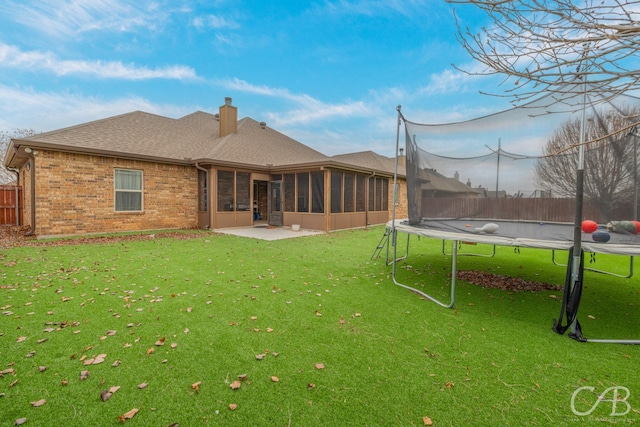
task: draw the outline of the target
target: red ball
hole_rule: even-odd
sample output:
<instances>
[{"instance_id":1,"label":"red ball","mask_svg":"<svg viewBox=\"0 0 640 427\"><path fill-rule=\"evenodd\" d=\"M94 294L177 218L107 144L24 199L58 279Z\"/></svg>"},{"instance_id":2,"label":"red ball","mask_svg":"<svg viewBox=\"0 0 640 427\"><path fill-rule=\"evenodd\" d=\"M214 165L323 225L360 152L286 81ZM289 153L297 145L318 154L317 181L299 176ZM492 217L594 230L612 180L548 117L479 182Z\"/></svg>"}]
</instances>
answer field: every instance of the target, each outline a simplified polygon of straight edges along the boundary
<instances>
[{"instance_id":1,"label":"red ball","mask_svg":"<svg viewBox=\"0 0 640 427\"><path fill-rule=\"evenodd\" d=\"M631 221L635 226L635 230L634 234L639 234L640 232L640 221Z\"/></svg>"},{"instance_id":2,"label":"red ball","mask_svg":"<svg viewBox=\"0 0 640 427\"><path fill-rule=\"evenodd\" d=\"M591 220L586 220L582 222L582 231L586 233L591 233L595 232L598 228L598 226L596 222Z\"/></svg>"}]
</instances>

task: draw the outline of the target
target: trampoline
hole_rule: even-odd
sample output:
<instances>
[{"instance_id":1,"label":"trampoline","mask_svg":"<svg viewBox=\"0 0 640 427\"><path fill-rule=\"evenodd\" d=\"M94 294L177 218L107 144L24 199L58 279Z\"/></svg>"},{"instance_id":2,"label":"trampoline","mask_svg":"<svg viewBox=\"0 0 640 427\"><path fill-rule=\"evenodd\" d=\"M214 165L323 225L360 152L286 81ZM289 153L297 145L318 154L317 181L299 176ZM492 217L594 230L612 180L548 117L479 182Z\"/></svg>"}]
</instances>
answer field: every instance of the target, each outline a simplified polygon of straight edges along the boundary
<instances>
[{"instance_id":1,"label":"trampoline","mask_svg":"<svg viewBox=\"0 0 640 427\"><path fill-rule=\"evenodd\" d=\"M568 250L570 259L573 246L573 225L568 223L547 223L541 222L467 219L423 219L418 224L410 225L408 220L394 220L387 223L387 230L385 234L386 244L377 246L387 248L387 264L392 266L392 278L395 284L416 293L429 300L445 308L453 308L456 301L456 284L458 256L495 256L495 246L502 246L518 248L531 248L551 250L553 262L557 264L554 255L556 250ZM443 240L443 254L446 240L452 242L451 259L451 277L449 301L442 301L429 294L399 282L396 276L396 263L406 258L409 254L410 235ZM634 256L640 256L640 234L626 233L609 233L611 239L607 242L594 242L591 233L583 233L582 248L584 252L625 256L629 256L629 273L625 276L594 269L585 269L629 279L633 274ZM640 340L631 340L583 338L576 316L570 322L571 331L570 336L580 341L632 344L640 344ZM459 254L458 243L474 243L494 246L492 255L468 253ZM398 257L398 232L407 235L405 252ZM567 301L563 303L563 312L567 305L572 304L571 313L577 315L577 308L580 298L580 293L573 302ZM498 229L490 234L480 230L488 224L498 225ZM581 263L581 276L585 268Z\"/></svg>"},{"instance_id":2,"label":"trampoline","mask_svg":"<svg viewBox=\"0 0 640 427\"><path fill-rule=\"evenodd\" d=\"M405 119L398 105L398 126L396 142L396 171L394 179L394 201L398 198L398 167L403 166L406 183L406 219L397 219L396 203L384 235L373 255L387 248L387 264L392 264L392 277L395 284L408 289L444 307L451 308L455 305L455 289L458 257L465 255L494 256L496 246L550 250L553 262L566 268L566 278L560 315L552 329L561 335L570 330L569 336L580 341L640 344L640 340L590 339L583 337L577 314L582 292L584 270L591 270L629 279L633 274L634 256L640 256L640 234L636 228L629 230L615 225L638 220L640 177L640 133L638 129L640 113L640 98L599 99L590 97L588 87L580 84L560 97L546 94L523 106L465 121L436 124L417 123ZM408 257L411 235L443 240L443 254L446 242L452 242L450 300L443 302L426 293L399 282L396 276L396 263ZM629 256L629 272L626 276L584 267L584 253ZM460 243L492 244L493 254L458 253ZM591 219L600 227L592 233L581 232L581 221ZM398 233L406 234L406 253L398 255ZM555 261L555 251L568 251L568 263L560 264ZM404 123L406 156L399 150L400 130Z\"/></svg>"},{"instance_id":3,"label":"trampoline","mask_svg":"<svg viewBox=\"0 0 640 427\"><path fill-rule=\"evenodd\" d=\"M573 224L565 223L551 223L527 221L488 220L472 219L424 219L415 225L410 225L408 220L400 220L388 223L387 228L394 228L399 232L445 240L487 244L491 245L558 250L568 250L574 245L573 236L574 231ZM640 235L622 231L620 232L608 232L611 239L607 242L594 242L591 233L582 233L582 247L586 252L630 256L640 256ZM494 233L480 231L486 224L495 224L499 227Z\"/></svg>"}]
</instances>

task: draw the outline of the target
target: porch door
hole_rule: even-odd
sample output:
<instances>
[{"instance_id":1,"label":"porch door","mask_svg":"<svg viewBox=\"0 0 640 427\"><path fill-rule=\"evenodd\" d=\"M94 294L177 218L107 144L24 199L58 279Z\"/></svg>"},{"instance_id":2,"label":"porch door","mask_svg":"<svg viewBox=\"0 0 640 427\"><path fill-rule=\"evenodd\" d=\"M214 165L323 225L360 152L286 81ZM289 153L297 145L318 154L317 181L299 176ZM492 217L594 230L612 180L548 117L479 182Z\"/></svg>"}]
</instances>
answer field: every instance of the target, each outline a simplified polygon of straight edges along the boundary
<instances>
[{"instance_id":1,"label":"porch door","mask_svg":"<svg viewBox=\"0 0 640 427\"><path fill-rule=\"evenodd\" d=\"M283 226L282 201L282 181L270 181L268 187L268 224L275 226Z\"/></svg>"}]
</instances>

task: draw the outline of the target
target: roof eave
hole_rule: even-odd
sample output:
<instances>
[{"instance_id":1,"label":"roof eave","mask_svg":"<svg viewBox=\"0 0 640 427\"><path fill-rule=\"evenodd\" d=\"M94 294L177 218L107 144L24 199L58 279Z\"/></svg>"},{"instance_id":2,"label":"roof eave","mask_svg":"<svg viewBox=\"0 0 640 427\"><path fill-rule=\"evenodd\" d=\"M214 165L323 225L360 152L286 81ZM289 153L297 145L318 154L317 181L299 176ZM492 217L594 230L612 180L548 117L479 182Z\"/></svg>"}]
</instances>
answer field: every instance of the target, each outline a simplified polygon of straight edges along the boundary
<instances>
[{"instance_id":1,"label":"roof eave","mask_svg":"<svg viewBox=\"0 0 640 427\"><path fill-rule=\"evenodd\" d=\"M190 159L186 157L182 159L157 156L153 156L137 153L126 153L110 150L94 149L83 147L67 146L27 140L11 140L18 143L14 145L18 149L23 146L35 149L45 150L59 152L65 152L105 157L146 161L151 162L171 164L187 165L192 163Z\"/></svg>"}]
</instances>

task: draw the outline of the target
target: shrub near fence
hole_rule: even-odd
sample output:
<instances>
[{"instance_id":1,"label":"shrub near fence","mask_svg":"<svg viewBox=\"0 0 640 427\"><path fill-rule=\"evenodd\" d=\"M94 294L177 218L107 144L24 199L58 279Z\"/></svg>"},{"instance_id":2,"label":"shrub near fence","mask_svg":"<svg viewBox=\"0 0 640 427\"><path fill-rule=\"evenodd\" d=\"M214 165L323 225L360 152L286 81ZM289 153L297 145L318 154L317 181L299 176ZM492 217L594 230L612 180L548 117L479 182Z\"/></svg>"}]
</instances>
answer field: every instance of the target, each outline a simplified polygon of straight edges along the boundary
<instances>
[{"instance_id":1,"label":"shrub near fence","mask_svg":"<svg viewBox=\"0 0 640 427\"><path fill-rule=\"evenodd\" d=\"M22 189L20 186L10 185L0 185L0 225L18 225L22 224L23 206L22 202L23 198Z\"/></svg>"},{"instance_id":2,"label":"shrub near fence","mask_svg":"<svg viewBox=\"0 0 640 427\"><path fill-rule=\"evenodd\" d=\"M435 198L422 198L422 217L429 218L467 218L502 219L518 221L537 221L573 223L575 216L575 199L567 198ZM593 202L585 200L583 207L583 219L590 219L602 224L612 220L639 220L633 217L634 210L631 202L626 206L619 206L612 210L610 218L606 218L597 208Z\"/></svg>"}]
</instances>

